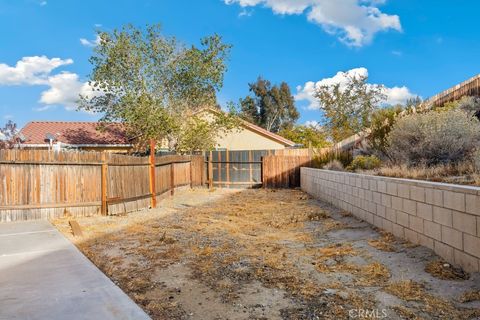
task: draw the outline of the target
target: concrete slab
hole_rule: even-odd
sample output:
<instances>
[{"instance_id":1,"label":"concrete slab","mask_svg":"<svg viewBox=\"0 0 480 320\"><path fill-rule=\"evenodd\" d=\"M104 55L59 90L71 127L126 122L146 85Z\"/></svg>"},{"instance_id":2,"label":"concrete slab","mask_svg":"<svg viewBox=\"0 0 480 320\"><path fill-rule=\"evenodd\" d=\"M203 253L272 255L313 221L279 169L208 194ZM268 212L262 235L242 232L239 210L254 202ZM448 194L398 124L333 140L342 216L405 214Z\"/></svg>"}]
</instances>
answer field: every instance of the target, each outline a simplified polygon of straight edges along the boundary
<instances>
[{"instance_id":1,"label":"concrete slab","mask_svg":"<svg viewBox=\"0 0 480 320\"><path fill-rule=\"evenodd\" d=\"M0 319L50 319L150 319L146 313L139 307L118 287L94 265L71 243L65 238L47 221L32 221L26 222L0 224Z\"/></svg>"}]
</instances>

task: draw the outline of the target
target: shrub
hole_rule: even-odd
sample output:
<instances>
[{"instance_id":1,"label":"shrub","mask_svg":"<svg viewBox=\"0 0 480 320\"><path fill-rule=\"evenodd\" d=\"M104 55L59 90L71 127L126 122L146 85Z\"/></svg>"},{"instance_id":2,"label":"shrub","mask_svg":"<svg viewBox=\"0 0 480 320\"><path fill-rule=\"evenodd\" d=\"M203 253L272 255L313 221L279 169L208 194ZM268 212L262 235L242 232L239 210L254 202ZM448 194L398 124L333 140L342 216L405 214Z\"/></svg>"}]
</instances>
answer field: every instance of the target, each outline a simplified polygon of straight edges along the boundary
<instances>
[{"instance_id":1,"label":"shrub","mask_svg":"<svg viewBox=\"0 0 480 320\"><path fill-rule=\"evenodd\" d=\"M330 150L326 152L314 157L313 161L314 167L322 168L326 164L335 160L339 161L342 165L343 167L347 167L352 162L353 158L352 153L349 151L342 151Z\"/></svg>"},{"instance_id":2,"label":"shrub","mask_svg":"<svg viewBox=\"0 0 480 320\"><path fill-rule=\"evenodd\" d=\"M388 152L390 157L394 162L409 165L430 165L454 163L465 160L470 159L475 149L479 146L480 140L480 125L478 120L459 110L450 110L443 112L431 112L423 114L416 114L410 115L398 120L394 126L388 138L389 145Z\"/></svg>"},{"instance_id":3,"label":"shrub","mask_svg":"<svg viewBox=\"0 0 480 320\"><path fill-rule=\"evenodd\" d=\"M369 156L358 156L354 158L352 162L347 168L347 169L352 170L372 170L380 167L381 166L381 162L379 158L373 155Z\"/></svg>"},{"instance_id":4,"label":"shrub","mask_svg":"<svg viewBox=\"0 0 480 320\"><path fill-rule=\"evenodd\" d=\"M344 167L340 161L336 160L332 160L323 166L323 169L327 170L340 171L344 171Z\"/></svg>"},{"instance_id":5,"label":"shrub","mask_svg":"<svg viewBox=\"0 0 480 320\"><path fill-rule=\"evenodd\" d=\"M391 131L394 124L397 119L397 117L403 110L401 106L395 106L393 107L385 108L377 110L372 114L371 127L370 126L371 132L367 139L370 147L375 152L380 154L381 156L385 156L388 144L388 136Z\"/></svg>"}]
</instances>

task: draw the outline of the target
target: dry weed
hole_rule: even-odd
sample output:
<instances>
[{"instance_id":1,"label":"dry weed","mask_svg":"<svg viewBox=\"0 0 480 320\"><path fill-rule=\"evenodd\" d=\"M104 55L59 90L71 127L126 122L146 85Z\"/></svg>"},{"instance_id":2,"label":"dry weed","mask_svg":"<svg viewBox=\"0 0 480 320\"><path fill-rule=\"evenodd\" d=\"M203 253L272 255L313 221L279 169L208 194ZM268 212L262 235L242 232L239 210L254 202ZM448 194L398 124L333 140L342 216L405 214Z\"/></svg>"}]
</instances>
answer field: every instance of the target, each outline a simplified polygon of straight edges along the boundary
<instances>
[{"instance_id":1,"label":"dry weed","mask_svg":"<svg viewBox=\"0 0 480 320\"><path fill-rule=\"evenodd\" d=\"M439 260L435 260L428 263L425 268L425 271L436 277L440 279L447 280L465 280L469 278L469 274L464 271L460 268L453 266L445 261Z\"/></svg>"},{"instance_id":2,"label":"dry weed","mask_svg":"<svg viewBox=\"0 0 480 320\"><path fill-rule=\"evenodd\" d=\"M382 234L381 238L377 239L373 239L369 241L368 242L369 245L379 250L387 252L396 252L396 250L394 244L396 241L394 235L390 233L386 232L382 232L381 234Z\"/></svg>"},{"instance_id":3,"label":"dry weed","mask_svg":"<svg viewBox=\"0 0 480 320\"><path fill-rule=\"evenodd\" d=\"M463 303L466 303L476 301L480 301L480 290L474 290L472 291L466 292L460 297L459 301Z\"/></svg>"}]
</instances>

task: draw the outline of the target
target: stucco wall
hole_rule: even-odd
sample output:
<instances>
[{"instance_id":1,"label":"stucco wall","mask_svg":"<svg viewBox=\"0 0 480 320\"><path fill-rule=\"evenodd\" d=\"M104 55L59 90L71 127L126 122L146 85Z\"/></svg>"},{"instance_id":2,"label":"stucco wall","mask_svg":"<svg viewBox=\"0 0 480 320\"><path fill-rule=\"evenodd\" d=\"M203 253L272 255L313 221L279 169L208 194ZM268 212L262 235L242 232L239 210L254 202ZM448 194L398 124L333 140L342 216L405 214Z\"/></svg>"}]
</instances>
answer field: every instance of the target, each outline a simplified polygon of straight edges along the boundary
<instances>
[{"instance_id":1,"label":"stucco wall","mask_svg":"<svg viewBox=\"0 0 480 320\"><path fill-rule=\"evenodd\" d=\"M381 177L308 168L301 168L301 189L319 199L326 201L351 213L359 218L368 222L399 237L430 248L450 263L459 265L468 271L480 271L480 188L412 180Z\"/></svg>"},{"instance_id":2,"label":"stucco wall","mask_svg":"<svg viewBox=\"0 0 480 320\"><path fill-rule=\"evenodd\" d=\"M235 129L227 133L220 136L217 140L218 148L223 148L234 151L235 150L268 150L285 149L284 145L245 128L241 127L242 128Z\"/></svg>"}]
</instances>

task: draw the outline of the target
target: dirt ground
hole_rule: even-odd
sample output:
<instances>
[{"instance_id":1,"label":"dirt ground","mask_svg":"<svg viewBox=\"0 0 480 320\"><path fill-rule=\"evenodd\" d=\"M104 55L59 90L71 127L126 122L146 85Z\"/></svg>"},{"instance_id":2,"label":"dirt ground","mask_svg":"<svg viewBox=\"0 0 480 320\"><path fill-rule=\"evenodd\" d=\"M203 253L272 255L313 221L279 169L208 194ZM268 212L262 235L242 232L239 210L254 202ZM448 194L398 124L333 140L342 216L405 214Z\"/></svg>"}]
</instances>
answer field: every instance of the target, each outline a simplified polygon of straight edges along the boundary
<instances>
[{"instance_id":1,"label":"dirt ground","mask_svg":"<svg viewBox=\"0 0 480 320\"><path fill-rule=\"evenodd\" d=\"M443 262L431 250L402 241L389 234L379 232L367 224L340 210L312 198L298 190L199 190L180 191L172 198L161 201L158 208L116 217L94 217L77 219L84 233L84 238L73 238L66 218L53 222L87 256L154 319L351 319L374 318L403 319L480 319L480 274L468 274Z\"/></svg>"}]
</instances>

